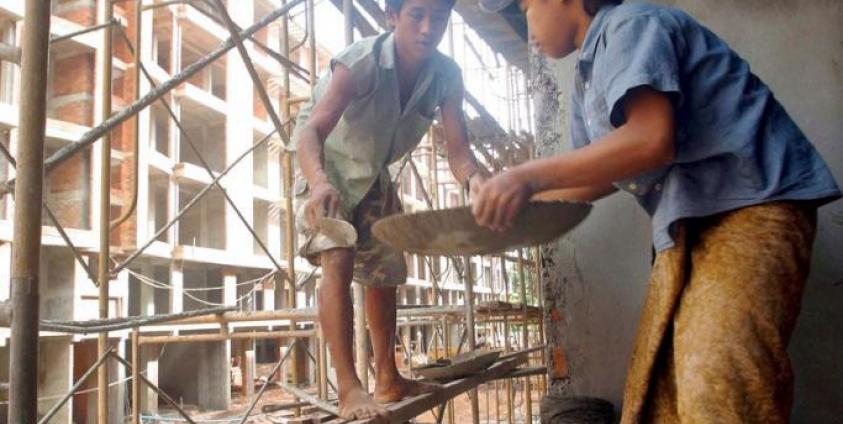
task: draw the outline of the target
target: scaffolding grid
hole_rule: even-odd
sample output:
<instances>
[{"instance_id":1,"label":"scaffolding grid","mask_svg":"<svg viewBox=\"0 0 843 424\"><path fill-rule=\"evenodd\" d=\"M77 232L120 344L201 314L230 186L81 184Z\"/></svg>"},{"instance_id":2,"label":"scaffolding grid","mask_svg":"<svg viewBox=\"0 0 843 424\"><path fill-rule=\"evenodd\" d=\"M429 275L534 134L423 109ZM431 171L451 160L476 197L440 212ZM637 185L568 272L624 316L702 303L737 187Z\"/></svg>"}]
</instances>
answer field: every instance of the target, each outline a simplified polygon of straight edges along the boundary
<instances>
[{"instance_id":1,"label":"scaffolding grid","mask_svg":"<svg viewBox=\"0 0 843 424\"><path fill-rule=\"evenodd\" d=\"M274 382L296 398L295 414L300 415L302 405L312 405L329 415L336 415L335 384L329 379L328 355L314 308L296 308L296 294L319 272L316 268L299 281L295 274L292 188L294 153L286 148L293 123L291 75L306 81L312 88L316 81L317 51L315 40L314 0L289 0L245 29L236 26L222 0L184 0L152 2L141 0L99 1L98 24L65 35L49 38L50 1L27 0L21 49L2 47L2 59L21 65L21 90L19 138L16 157L1 143L3 155L18 172L3 184L3 192L16 195L13 256L30 255L29 259L14 264L11 307L4 305L3 322L11 324L12 361L35 354L39 335L37 281L42 209L90 280L99 287L99 321L40 321L40 330L72 334L98 334L98 359L47 414L37 420L37 375L14 367L9 381L11 422L48 422L94 373L98 374L97 422L108 422L108 373L105 364L112 359L131 372L131 422L139 424L141 383L155 392L187 422L196 422L178 403L142 374L133 362L141 358L140 346L205 341L274 339L290 341L266 380L269 384L286 363L309 360L315 368L317 396L303 389L297 366L289 367L293 385L279 378ZM521 385L524 422L533 422L533 394L546 392L540 250L521 249L491 258L422 258L420 267L431 279L430 306L398 310L397 339L411 374L415 358L437 359L477 349L502 349L506 355L482 374L448 383L440 394L409 399L390 406L392 422L403 422L432 409L436 422L455 422L452 398L468 391L473 422L480 423L479 386L485 387L487 422L492 420L489 399L493 385L496 422L502 421L499 403L502 391L506 397L505 420L516 423L516 385ZM247 284L253 290L237 299L245 299L268 280L285 282L288 308L270 311L240 312L234 307L193 298L211 308L180 313L109 319L109 287L115 275L125 270L151 288L168 290L165 284L127 268L189 211L211 192L220 193L273 267L273 271ZM134 119L134 173L131 200L114 221L111 217L111 132L156 102L161 105L210 180L168 221L134 251L110 253L112 232L132 216L138 197L138 119ZM167 98L172 90L235 48L274 128L219 172L211 166ZM97 125L41 162L46 119L44 97L33 93L46 93L47 43L56 44L98 31L102 36L101 82L102 106ZM41 178L97 141L102 141L99 241L97 271L92 268L43 199ZM191 7L224 27L229 37L217 48L160 84L140 59L142 15L164 7ZM246 157L268 143L279 156L283 168L286 260L277 259L220 181ZM440 128L433 127L424 143L402 160L394 179L410 178L425 208L434 209L450 205L440 192L451 183L438 180L446 160ZM510 134L501 130L472 138L473 147L489 168L498 171L532 154L531 136ZM134 100L115 111L111 104L114 39L122 40L133 58ZM278 94L278 109L246 46L247 41L274 59L283 68L283 92ZM290 60L289 14L302 5L308 19L302 43L310 45L307 69ZM497 263L503 283L495 301L476 304L474 285ZM141 329L190 324L217 324L220 331L160 336L141 335ZM354 26L366 36L375 31L350 0L332 2L343 10L348 35ZM359 317L355 332L359 375L368 383L367 370L372 367L367 349L365 320ZM455 275L465 288L464 305L450 306L441 287L449 275ZM256 38L254 34L280 19L282 35L279 53ZM230 331L230 323L275 321L286 320L286 329L267 331ZM134 40L113 13L114 4L134 3ZM108 334L129 331L132 361L120 357ZM367 0L358 3L377 25L385 26L384 13L375 1ZM514 72L506 66L507 96L517 103L529 95L514 84ZM466 92L467 101L490 128L501 128L478 100ZM248 422L268 383L253 397L240 422ZM517 106L509 106L509 122L522 120ZM411 343L411 333L419 328L428 332ZM151 89L141 97L141 77ZM458 346L451 346L453 331L460 335ZM315 353L302 341L315 340ZM469 201L461 189L460 204Z\"/></svg>"}]
</instances>

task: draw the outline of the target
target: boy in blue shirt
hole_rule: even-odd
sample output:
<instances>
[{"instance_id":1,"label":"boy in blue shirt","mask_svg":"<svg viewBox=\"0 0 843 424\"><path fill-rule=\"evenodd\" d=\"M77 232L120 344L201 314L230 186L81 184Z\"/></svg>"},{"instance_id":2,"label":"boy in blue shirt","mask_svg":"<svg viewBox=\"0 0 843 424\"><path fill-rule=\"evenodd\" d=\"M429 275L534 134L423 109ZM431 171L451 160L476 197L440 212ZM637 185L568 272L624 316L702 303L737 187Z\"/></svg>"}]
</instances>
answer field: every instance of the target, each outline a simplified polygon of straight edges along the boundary
<instances>
[{"instance_id":1,"label":"boy in blue shirt","mask_svg":"<svg viewBox=\"0 0 843 424\"><path fill-rule=\"evenodd\" d=\"M479 224L495 229L507 229L524 204L538 193L556 190L538 197L592 201L620 189L631 193L653 218L653 244L658 252L625 387L623 422L788 422L792 401L792 373L786 349L796 319L809 266L818 206L840 197L840 191L823 160L763 82L751 72L748 65L718 37L679 9L643 4L622 4L622 0L519 0L518 5L526 15L533 41L546 55L559 59L577 51L578 57L571 108L572 152L525 163L486 181L473 201L473 211ZM512 6L513 0L480 0L485 9L496 11Z\"/></svg>"}]
</instances>

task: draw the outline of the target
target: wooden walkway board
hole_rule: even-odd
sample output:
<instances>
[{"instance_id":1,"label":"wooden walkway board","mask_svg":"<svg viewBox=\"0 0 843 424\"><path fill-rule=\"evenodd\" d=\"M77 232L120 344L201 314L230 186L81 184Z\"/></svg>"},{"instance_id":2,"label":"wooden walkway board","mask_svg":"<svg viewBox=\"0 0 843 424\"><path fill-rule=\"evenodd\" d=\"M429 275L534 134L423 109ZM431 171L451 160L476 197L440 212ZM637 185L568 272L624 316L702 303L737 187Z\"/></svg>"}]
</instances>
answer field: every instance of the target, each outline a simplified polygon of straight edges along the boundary
<instances>
[{"instance_id":1,"label":"wooden walkway board","mask_svg":"<svg viewBox=\"0 0 843 424\"><path fill-rule=\"evenodd\" d=\"M501 360L483 372L472 376L452 381L444 384L443 388L434 392L416 396L391 404L387 408L390 412L389 417L380 417L372 419L360 420L350 422L341 420L328 421L332 424L348 423L353 424L370 424L403 423L463 393L484 383L504 376L514 370L520 364L526 360L526 354Z\"/></svg>"}]
</instances>

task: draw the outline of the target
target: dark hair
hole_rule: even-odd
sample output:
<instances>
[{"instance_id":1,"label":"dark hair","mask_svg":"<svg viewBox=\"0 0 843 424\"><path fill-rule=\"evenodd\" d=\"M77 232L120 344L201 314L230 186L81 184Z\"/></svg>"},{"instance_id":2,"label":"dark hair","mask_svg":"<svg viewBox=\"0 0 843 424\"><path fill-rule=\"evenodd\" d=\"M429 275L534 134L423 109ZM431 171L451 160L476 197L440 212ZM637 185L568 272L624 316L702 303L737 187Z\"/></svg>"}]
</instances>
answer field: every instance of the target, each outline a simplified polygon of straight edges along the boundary
<instances>
[{"instance_id":1,"label":"dark hair","mask_svg":"<svg viewBox=\"0 0 843 424\"><path fill-rule=\"evenodd\" d=\"M583 2L586 12L593 16L604 6L611 5L618 5L624 2L622 0L583 0ZM387 0L388 4L391 0Z\"/></svg>"},{"instance_id":2,"label":"dark hair","mask_svg":"<svg viewBox=\"0 0 843 424\"><path fill-rule=\"evenodd\" d=\"M400 11L404 4L406 0L385 0L386 6L390 8L396 12L400 12ZM457 0L446 0L450 8L453 8Z\"/></svg>"}]
</instances>

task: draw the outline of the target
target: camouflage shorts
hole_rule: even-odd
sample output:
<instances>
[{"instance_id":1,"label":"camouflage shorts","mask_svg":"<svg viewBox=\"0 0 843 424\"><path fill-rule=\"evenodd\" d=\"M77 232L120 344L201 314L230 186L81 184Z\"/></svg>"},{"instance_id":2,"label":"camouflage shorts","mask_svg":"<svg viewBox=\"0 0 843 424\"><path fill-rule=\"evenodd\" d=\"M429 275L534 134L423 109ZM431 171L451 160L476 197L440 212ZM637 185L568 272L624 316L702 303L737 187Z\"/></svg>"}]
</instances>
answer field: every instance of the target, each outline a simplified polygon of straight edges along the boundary
<instances>
[{"instance_id":1,"label":"camouflage shorts","mask_svg":"<svg viewBox=\"0 0 843 424\"><path fill-rule=\"evenodd\" d=\"M351 217L343 217L343 220L351 224L356 232L357 240L353 244L326 237L317 230L310 228L304 214L305 206L309 201L310 192L306 182L302 177L298 177L296 183L296 229L299 235L299 254L315 266L319 266L322 252L330 249L349 247L355 250L353 280L368 287L393 287L405 284L407 277L407 267L403 252L393 249L379 241L372 233L371 227L378 219L404 211L395 187L387 174L380 176L366 195L352 212Z\"/></svg>"}]
</instances>

